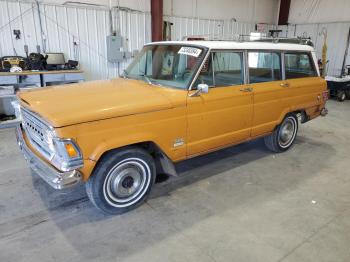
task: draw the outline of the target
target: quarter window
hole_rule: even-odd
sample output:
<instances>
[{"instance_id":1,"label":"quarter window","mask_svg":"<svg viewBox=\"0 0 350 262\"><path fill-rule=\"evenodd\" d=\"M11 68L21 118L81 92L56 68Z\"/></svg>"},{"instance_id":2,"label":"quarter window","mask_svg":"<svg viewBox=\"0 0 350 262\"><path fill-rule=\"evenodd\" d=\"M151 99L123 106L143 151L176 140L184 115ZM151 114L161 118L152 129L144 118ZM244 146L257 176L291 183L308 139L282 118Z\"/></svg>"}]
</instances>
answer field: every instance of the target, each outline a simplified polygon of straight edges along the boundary
<instances>
[{"instance_id":1,"label":"quarter window","mask_svg":"<svg viewBox=\"0 0 350 262\"><path fill-rule=\"evenodd\" d=\"M271 81L281 80L281 69L280 54L276 53L268 52L249 52L248 55L249 75L249 79L250 83L270 82Z\"/></svg>"},{"instance_id":2,"label":"quarter window","mask_svg":"<svg viewBox=\"0 0 350 262\"><path fill-rule=\"evenodd\" d=\"M312 62L312 60L309 54L303 53L285 53L285 69L286 79L300 78L307 77L312 77L317 75L316 72L315 68Z\"/></svg>"},{"instance_id":3,"label":"quarter window","mask_svg":"<svg viewBox=\"0 0 350 262\"><path fill-rule=\"evenodd\" d=\"M207 84L212 87L222 87L229 86L240 85L244 83L243 67L243 53L239 52L220 51L216 52L212 52L209 57L202 70L197 80L196 84L203 83Z\"/></svg>"}]
</instances>

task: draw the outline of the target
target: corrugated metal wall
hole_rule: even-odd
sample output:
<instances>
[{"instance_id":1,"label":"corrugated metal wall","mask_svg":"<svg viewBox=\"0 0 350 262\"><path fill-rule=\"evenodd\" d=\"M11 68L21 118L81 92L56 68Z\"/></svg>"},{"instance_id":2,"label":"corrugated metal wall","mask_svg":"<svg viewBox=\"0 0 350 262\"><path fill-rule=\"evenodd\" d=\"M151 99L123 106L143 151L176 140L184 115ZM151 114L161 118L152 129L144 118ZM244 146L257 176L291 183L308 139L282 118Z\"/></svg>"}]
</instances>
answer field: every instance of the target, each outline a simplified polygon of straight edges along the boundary
<instances>
[{"instance_id":1,"label":"corrugated metal wall","mask_svg":"<svg viewBox=\"0 0 350 262\"><path fill-rule=\"evenodd\" d=\"M177 41L182 40L185 36L198 35L213 35L222 34L224 25L224 20L207 19L195 18L184 17L170 16L164 16L164 20L173 23L171 30L172 30L171 35L171 40L175 40Z\"/></svg>"},{"instance_id":2,"label":"corrugated metal wall","mask_svg":"<svg viewBox=\"0 0 350 262\"><path fill-rule=\"evenodd\" d=\"M39 8L42 22L43 34L41 34L39 16L36 4L32 3L8 0L0 0L0 56L15 55L15 50L18 55L24 56L24 45L28 45L30 52L35 52L37 44L43 49L44 42L47 52L64 52L67 59L78 59L88 80L111 78L116 76L126 67L130 60L117 65L108 62L106 56L106 37L109 33L110 24L108 10L101 8L92 8L76 6L64 6L44 4L40 4ZM291 37L300 36L311 37L314 42L318 57L321 57L323 38L322 32L327 30L328 36L328 75L335 75L340 74L348 31L350 26L350 22L341 22L339 23L315 24L305 24L284 26L278 27L283 30L281 36ZM248 34L255 30L255 23L243 23L230 20L222 20L194 18L171 16L165 16L164 19L173 23L171 36L173 40L181 40L184 36L193 35L215 35ZM124 47L126 51L138 50L146 43L151 41L151 20L150 13L133 11L119 11L114 8L113 13L115 28L119 28L124 40ZM13 34L14 29L21 29L21 39L16 40ZM272 25L266 25L266 31L277 27ZM350 63L350 53L347 58L347 63Z\"/></svg>"},{"instance_id":3,"label":"corrugated metal wall","mask_svg":"<svg viewBox=\"0 0 350 262\"><path fill-rule=\"evenodd\" d=\"M101 8L93 8L51 5L47 4L40 4L38 10L36 4L7 0L0 0L0 56L15 54L14 49L18 55L24 56L24 45L29 45L29 52L35 52L38 44L43 49L44 44L46 52L64 52L66 59L75 59L79 61L88 80L111 78L117 76L127 65L130 61L126 61L119 65L108 63L106 56L106 45L105 38L109 33L110 23L108 10ZM172 40L181 40L184 36L195 35L209 35L248 34L255 30L255 23L242 23L233 21L169 16L165 16L164 19L173 23L171 36ZM139 50L146 43L151 41L151 20L150 13L145 12L119 11L114 8L113 13L115 28L120 29L121 34L124 38L124 47L126 51ZM13 29L19 29L22 33L21 39L16 40L13 34ZM43 34L41 34L39 17L38 12L40 12L42 22Z\"/></svg>"},{"instance_id":4,"label":"corrugated metal wall","mask_svg":"<svg viewBox=\"0 0 350 262\"><path fill-rule=\"evenodd\" d=\"M324 39L323 32L327 32L327 45L328 47L327 58L329 61L327 68L328 68L328 75L340 75L344 56L346 47L346 41L350 26L350 22L342 22L340 23L310 24L306 24L283 26L278 27L283 31L279 36L292 37L299 37L297 36L309 37L313 40L317 54L317 57L321 58L322 54L322 50ZM350 64L350 52L347 57L347 64Z\"/></svg>"},{"instance_id":5,"label":"corrugated metal wall","mask_svg":"<svg viewBox=\"0 0 350 262\"><path fill-rule=\"evenodd\" d=\"M9 55L15 55L14 49L18 55L24 56L24 45L28 45L30 52L35 52L37 44L43 49L43 42L46 52L63 52L67 59L78 59L84 72L87 80L113 78L126 67L130 60L123 62L119 66L108 62L106 56L106 37L109 33L110 23L108 10L104 8L39 4L39 12L36 5L32 3L8 0L0 0L0 56ZM164 19L173 23L171 36L173 40L181 40L184 36L193 35L211 35L248 34L255 30L255 23L242 23L229 20L220 20L169 16L165 16ZM151 17L149 12L125 11L119 11L113 8L113 23L124 38L124 49L131 52L138 50L146 43L151 41ZM21 29L21 39L17 40L13 34L14 29ZM39 16L40 11L43 33L41 35ZM266 26L267 30L275 26Z\"/></svg>"},{"instance_id":6,"label":"corrugated metal wall","mask_svg":"<svg viewBox=\"0 0 350 262\"><path fill-rule=\"evenodd\" d=\"M199 35L223 35L225 36L239 34L244 35L248 35L256 30L255 23L238 22L231 20L221 20L197 18L193 18L172 16L165 16L164 19L166 21L173 22L172 31L172 40L182 40L184 36ZM265 25L265 29L264 32L268 33L268 30L277 28L275 25Z\"/></svg>"},{"instance_id":7,"label":"corrugated metal wall","mask_svg":"<svg viewBox=\"0 0 350 262\"><path fill-rule=\"evenodd\" d=\"M119 71L126 67L128 61L121 63L119 68L117 64L108 63L106 56L106 37L109 33L110 23L108 10L101 8L96 8L76 7L40 4L39 8L42 22L43 34L41 34L38 10L36 4L10 1L0 1L0 56L19 54L18 55L25 56L24 45L28 45L30 52L36 52L36 46L39 45L48 52L64 52L66 59L74 59L79 60L81 66L88 80L111 78L117 76ZM128 51L139 50L145 43L150 42L151 37L150 32L150 25L151 21L149 13L113 10L114 22L124 38L124 48ZM19 29L21 32L21 39L16 40L13 34L13 29Z\"/></svg>"}]
</instances>

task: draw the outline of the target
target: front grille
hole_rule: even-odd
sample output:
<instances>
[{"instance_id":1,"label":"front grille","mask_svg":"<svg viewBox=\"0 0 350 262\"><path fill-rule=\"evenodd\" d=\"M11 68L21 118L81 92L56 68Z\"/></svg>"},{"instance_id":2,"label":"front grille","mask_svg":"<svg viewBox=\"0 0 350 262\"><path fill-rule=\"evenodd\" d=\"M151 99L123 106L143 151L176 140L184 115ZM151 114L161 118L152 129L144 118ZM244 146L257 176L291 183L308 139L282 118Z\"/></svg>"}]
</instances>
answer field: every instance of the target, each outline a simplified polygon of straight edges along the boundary
<instances>
[{"instance_id":1,"label":"front grille","mask_svg":"<svg viewBox=\"0 0 350 262\"><path fill-rule=\"evenodd\" d=\"M47 158L50 159L51 155L49 147L49 142L47 137L46 136L49 130L49 127L33 113L26 109L22 107L21 110L23 120L22 121L22 125L31 145Z\"/></svg>"}]
</instances>

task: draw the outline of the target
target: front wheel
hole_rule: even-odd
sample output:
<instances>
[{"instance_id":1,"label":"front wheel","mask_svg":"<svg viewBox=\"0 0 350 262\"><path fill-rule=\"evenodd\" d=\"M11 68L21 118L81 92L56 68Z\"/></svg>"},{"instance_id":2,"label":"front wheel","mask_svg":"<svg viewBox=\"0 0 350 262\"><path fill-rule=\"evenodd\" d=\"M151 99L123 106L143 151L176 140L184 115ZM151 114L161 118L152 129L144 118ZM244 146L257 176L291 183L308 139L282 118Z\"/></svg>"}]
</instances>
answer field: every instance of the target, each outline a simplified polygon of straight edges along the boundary
<instances>
[{"instance_id":1,"label":"front wheel","mask_svg":"<svg viewBox=\"0 0 350 262\"><path fill-rule=\"evenodd\" d=\"M122 214L135 208L144 202L149 194L152 186L154 184L156 171L153 158L144 149L131 147L109 153L100 160L92 175L86 183L86 189L88 197L95 206L102 211L109 214Z\"/></svg>"},{"instance_id":2,"label":"front wheel","mask_svg":"<svg viewBox=\"0 0 350 262\"><path fill-rule=\"evenodd\" d=\"M285 117L283 121L274 131L271 135L265 137L264 140L265 144L267 148L274 152L278 153L283 152L289 149L293 144L295 140L298 130L298 120L296 115L294 114L290 114Z\"/></svg>"}]
</instances>

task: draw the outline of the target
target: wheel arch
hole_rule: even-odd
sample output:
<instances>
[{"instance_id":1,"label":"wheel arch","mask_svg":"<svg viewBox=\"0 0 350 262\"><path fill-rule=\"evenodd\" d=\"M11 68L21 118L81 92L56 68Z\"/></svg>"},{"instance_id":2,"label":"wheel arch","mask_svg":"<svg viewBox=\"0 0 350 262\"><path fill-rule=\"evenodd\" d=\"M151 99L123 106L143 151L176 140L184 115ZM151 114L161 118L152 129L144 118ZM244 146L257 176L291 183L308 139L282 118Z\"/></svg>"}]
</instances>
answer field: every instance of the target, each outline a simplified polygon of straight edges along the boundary
<instances>
[{"instance_id":1,"label":"wheel arch","mask_svg":"<svg viewBox=\"0 0 350 262\"><path fill-rule=\"evenodd\" d=\"M303 109L297 109L295 110L286 110L286 111L282 113L277 125L276 125L275 129L281 124L286 117L287 116L291 114L295 114L300 121L300 123L305 123L309 121L310 119L309 114L308 116L307 110Z\"/></svg>"},{"instance_id":2,"label":"wheel arch","mask_svg":"<svg viewBox=\"0 0 350 262\"><path fill-rule=\"evenodd\" d=\"M96 164L90 174L86 179L87 179L92 175L94 170L102 159L116 152L129 148L141 148L148 152L155 161L156 169L157 174L165 174L174 176L178 176L173 162L156 142L148 140L148 141L137 142L109 149L105 151L95 160Z\"/></svg>"}]
</instances>

